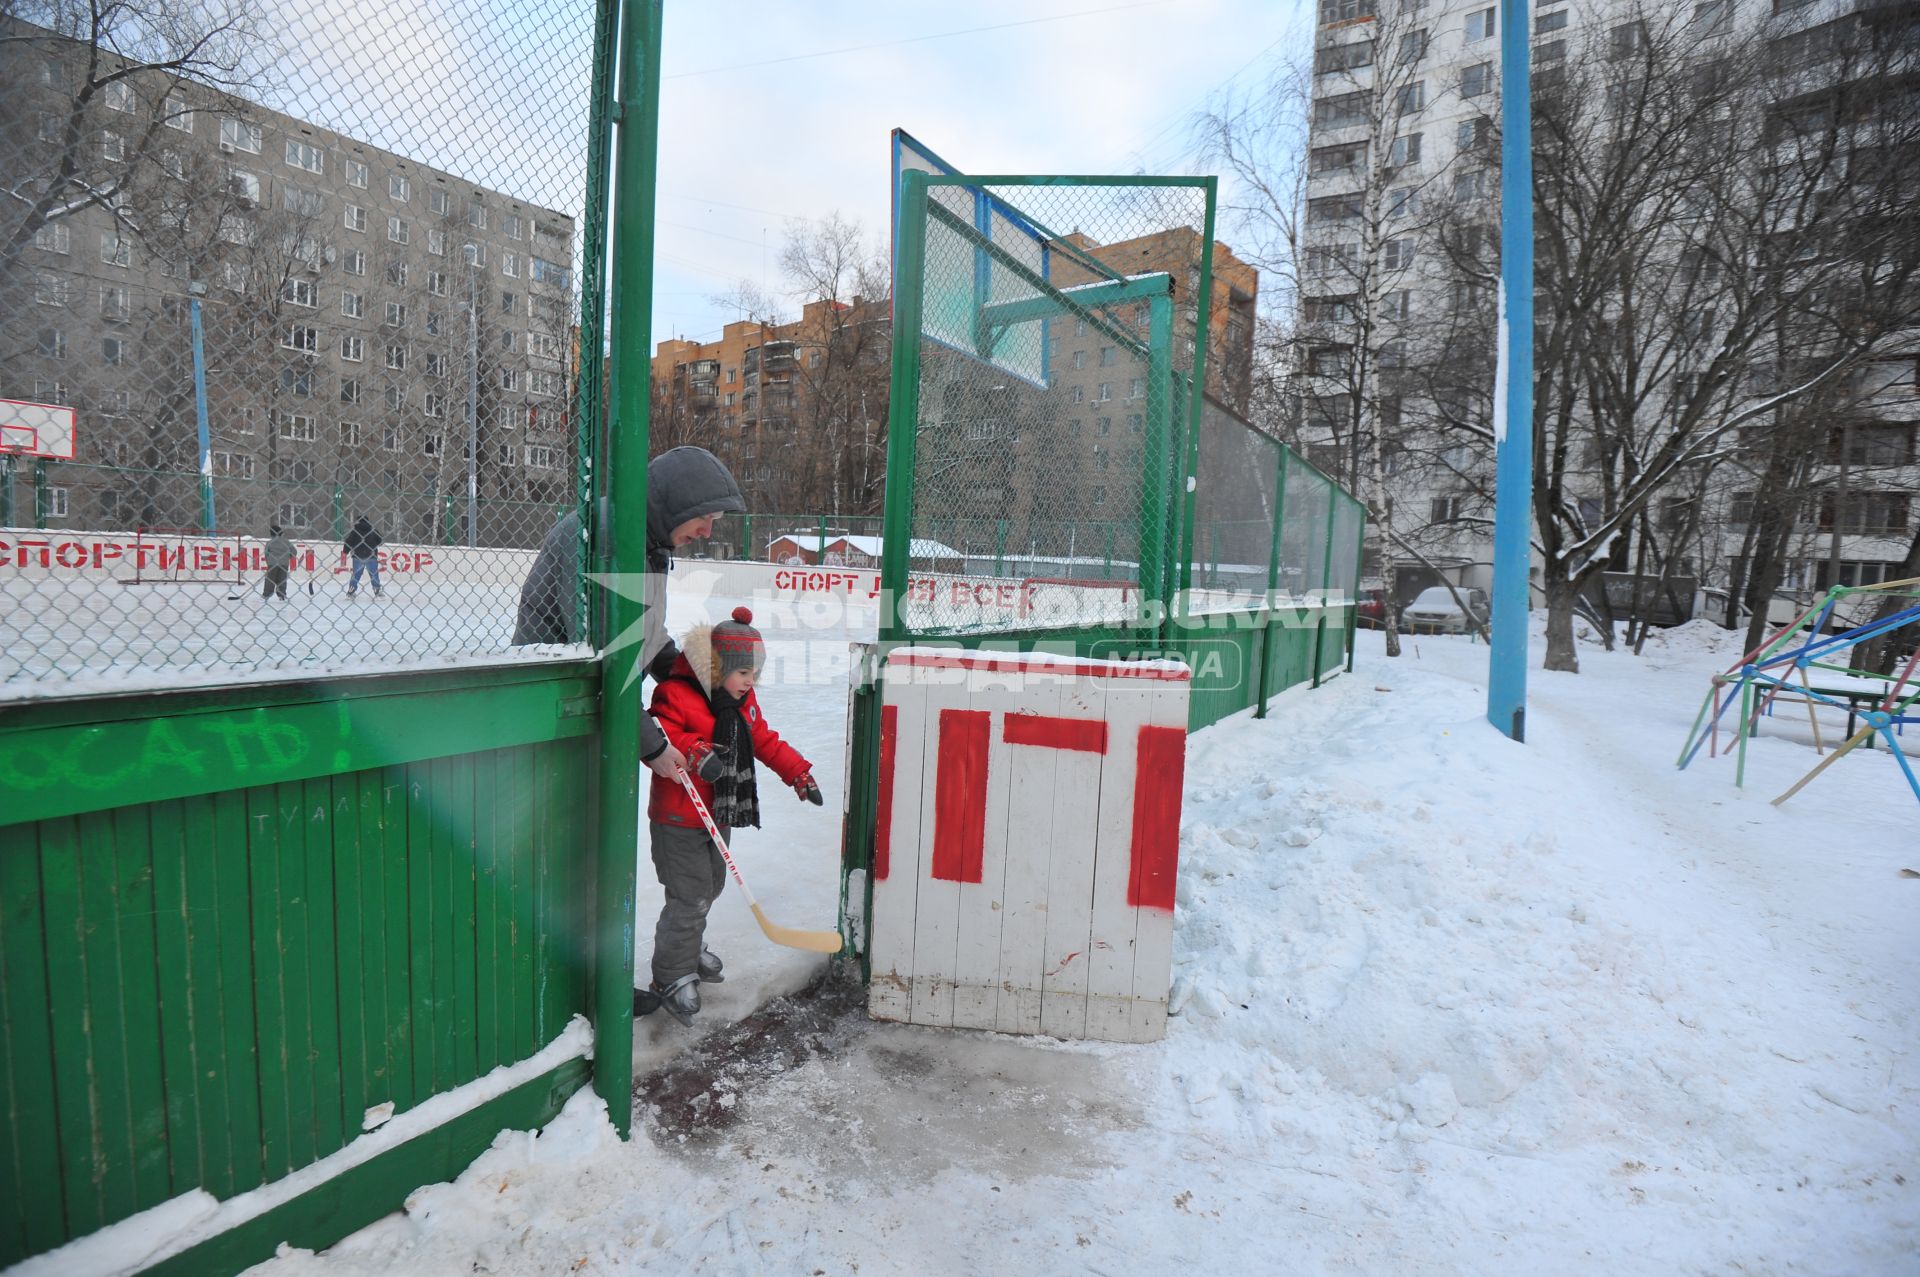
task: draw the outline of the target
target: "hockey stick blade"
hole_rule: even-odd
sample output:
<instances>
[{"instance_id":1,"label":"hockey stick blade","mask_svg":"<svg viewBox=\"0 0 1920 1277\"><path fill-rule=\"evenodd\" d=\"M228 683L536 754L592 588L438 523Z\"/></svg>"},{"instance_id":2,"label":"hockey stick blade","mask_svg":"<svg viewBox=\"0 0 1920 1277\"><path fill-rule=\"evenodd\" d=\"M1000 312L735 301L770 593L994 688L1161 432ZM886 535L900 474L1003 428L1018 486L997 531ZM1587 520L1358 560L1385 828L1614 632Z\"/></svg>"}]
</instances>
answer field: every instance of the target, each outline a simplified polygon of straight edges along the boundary
<instances>
[{"instance_id":1,"label":"hockey stick blade","mask_svg":"<svg viewBox=\"0 0 1920 1277\"><path fill-rule=\"evenodd\" d=\"M843 939L838 931L806 930L779 926L769 919L753 894L737 865L711 814L687 773L681 769L676 776L696 809L715 847L719 850L728 869L739 886L764 934L775 943L790 948L823 953L838 953L844 947Z\"/></svg>"}]
</instances>

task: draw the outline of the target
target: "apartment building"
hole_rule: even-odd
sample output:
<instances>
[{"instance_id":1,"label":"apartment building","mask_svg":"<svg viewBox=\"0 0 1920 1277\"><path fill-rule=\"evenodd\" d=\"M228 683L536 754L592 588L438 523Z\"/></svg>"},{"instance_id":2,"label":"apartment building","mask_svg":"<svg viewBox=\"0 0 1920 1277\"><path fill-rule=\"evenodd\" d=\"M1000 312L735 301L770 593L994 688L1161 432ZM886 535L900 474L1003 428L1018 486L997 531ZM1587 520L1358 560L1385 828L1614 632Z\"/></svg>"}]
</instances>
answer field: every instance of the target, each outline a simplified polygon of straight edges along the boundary
<instances>
[{"instance_id":1,"label":"apartment building","mask_svg":"<svg viewBox=\"0 0 1920 1277\"><path fill-rule=\"evenodd\" d=\"M150 71L88 79L88 47L14 22L0 51L0 166L44 191L73 173L50 216L29 226L0 219L0 232L25 231L0 259L0 397L66 405L76 411L77 463L45 465L34 514L52 527L190 526L199 522L196 370L202 376L219 527L252 532L273 521L300 535L330 535L359 513L372 517L390 539L465 540L469 483L478 498L477 540L486 544L537 543L550 505L572 497L576 321L574 217L209 86Z\"/></svg>"},{"instance_id":2,"label":"apartment building","mask_svg":"<svg viewBox=\"0 0 1920 1277\"><path fill-rule=\"evenodd\" d=\"M1461 279L1461 244L1497 240L1499 48L1498 10L1475 0L1321 0L1316 38L1301 273L1300 439L1310 457L1340 479L1369 488L1375 438L1398 527L1425 560L1461 583L1485 587L1491 578L1492 453L1483 436L1491 420L1493 290ZM1530 10L1534 93L1557 91L1573 73L1594 90L1577 108L1597 117L1616 110L1649 38L1692 42L1689 90L1703 98L1728 75L1716 42L1739 40L1780 82L1745 103L1767 117L1751 125L1755 166L1766 163L1759 146L1779 144L1781 120L1794 112L1857 111L1864 95L1912 93L1911 83L1850 82L1858 72L1835 54L1862 27L1870 43L1911 37L1918 8L1907 0L1680 0L1659 5L1540 0ZM1802 436L1809 455L1798 484L1784 588L1811 592L1832 578L1867 583L1892 572L1912 539L1916 470L1914 342L1882 345L1879 359L1829 393ZM1674 474L1671 493L1656 500L1651 530L1632 529L1611 542L1611 569L1644 572L1640 536L1675 538L1674 572L1708 586L1737 582L1755 553L1755 487L1783 433L1762 419L1740 431L1748 446L1713 449L1710 461ZM1571 515L1600 525L1620 473L1605 444L1580 440L1577 413L1562 463ZM1771 359L1722 373L1728 413L1762 401L1787 384ZM1648 413L1680 413L1699 388L1712 351L1678 359L1671 396L1648 396ZM1486 350L1462 353L1458 316L1477 313ZM1659 322L1709 327L1711 316L1663 315ZM1676 275L1720 267L1680 255ZM1368 573L1378 573L1384 551L1370 545ZM1395 562L1413 568L1416 557L1391 550Z\"/></svg>"}]
</instances>

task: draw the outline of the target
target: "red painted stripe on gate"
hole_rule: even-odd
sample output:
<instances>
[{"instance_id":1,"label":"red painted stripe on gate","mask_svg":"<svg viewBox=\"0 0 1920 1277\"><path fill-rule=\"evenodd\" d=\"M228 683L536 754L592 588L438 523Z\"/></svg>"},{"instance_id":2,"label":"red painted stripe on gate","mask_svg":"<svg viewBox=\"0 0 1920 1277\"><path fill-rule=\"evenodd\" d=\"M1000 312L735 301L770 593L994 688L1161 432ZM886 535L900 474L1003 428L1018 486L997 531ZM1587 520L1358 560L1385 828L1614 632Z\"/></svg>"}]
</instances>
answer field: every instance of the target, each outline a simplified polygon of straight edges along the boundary
<instances>
[{"instance_id":1,"label":"red painted stripe on gate","mask_svg":"<svg viewBox=\"0 0 1920 1277\"><path fill-rule=\"evenodd\" d=\"M1186 731L1175 727L1143 726L1139 729L1128 898L1129 906L1173 910L1175 899Z\"/></svg>"},{"instance_id":2,"label":"red painted stripe on gate","mask_svg":"<svg viewBox=\"0 0 1920 1277\"><path fill-rule=\"evenodd\" d=\"M1016 656L1003 657L968 654L951 656L922 651L914 652L899 651L887 655L888 665L959 669L975 669L996 672L1071 675L1079 677L1128 678L1187 682L1191 680L1191 669L1166 665L1119 662L1099 665L1062 662L1025 661Z\"/></svg>"},{"instance_id":3,"label":"red painted stripe on gate","mask_svg":"<svg viewBox=\"0 0 1920 1277\"><path fill-rule=\"evenodd\" d=\"M1102 719L1083 719L1052 716L1008 713L1004 720L1003 739L1010 744L1105 754L1107 750L1107 722Z\"/></svg>"},{"instance_id":4,"label":"red painted stripe on gate","mask_svg":"<svg viewBox=\"0 0 1920 1277\"><path fill-rule=\"evenodd\" d=\"M875 881L886 880L890 867L890 841L893 804L895 755L897 736L898 706L882 706L881 717L879 755L879 784L874 845L873 874Z\"/></svg>"},{"instance_id":5,"label":"red painted stripe on gate","mask_svg":"<svg viewBox=\"0 0 1920 1277\"><path fill-rule=\"evenodd\" d=\"M940 880L970 883L982 882L988 756L991 714L987 711L942 709L936 766L935 825L930 877Z\"/></svg>"}]
</instances>

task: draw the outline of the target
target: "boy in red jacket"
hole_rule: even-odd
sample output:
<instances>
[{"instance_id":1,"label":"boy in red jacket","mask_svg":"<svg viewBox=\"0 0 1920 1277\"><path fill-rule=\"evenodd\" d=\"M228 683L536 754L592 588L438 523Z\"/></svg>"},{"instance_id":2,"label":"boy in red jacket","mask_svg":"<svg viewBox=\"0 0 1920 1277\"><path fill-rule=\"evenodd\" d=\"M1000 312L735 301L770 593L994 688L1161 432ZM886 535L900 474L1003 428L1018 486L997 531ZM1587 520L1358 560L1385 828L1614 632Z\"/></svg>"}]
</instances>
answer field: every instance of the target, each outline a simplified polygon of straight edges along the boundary
<instances>
[{"instance_id":1,"label":"boy in red jacket","mask_svg":"<svg viewBox=\"0 0 1920 1277\"><path fill-rule=\"evenodd\" d=\"M732 829L760 825L753 761L764 762L805 801L824 805L807 760L775 733L764 718L752 688L765 661L765 648L747 607L713 627L697 627L685 637L669 675L657 684L649 711L694 771L694 784L725 838ZM702 945L707 913L726 881L726 865L679 780L656 776L652 782L648 812L653 863L667 896L657 923L650 989L635 992L635 1014L644 1015L663 1004L683 1025L700 1009L698 983L721 981L721 961Z\"/></svg>"}]
</instances>

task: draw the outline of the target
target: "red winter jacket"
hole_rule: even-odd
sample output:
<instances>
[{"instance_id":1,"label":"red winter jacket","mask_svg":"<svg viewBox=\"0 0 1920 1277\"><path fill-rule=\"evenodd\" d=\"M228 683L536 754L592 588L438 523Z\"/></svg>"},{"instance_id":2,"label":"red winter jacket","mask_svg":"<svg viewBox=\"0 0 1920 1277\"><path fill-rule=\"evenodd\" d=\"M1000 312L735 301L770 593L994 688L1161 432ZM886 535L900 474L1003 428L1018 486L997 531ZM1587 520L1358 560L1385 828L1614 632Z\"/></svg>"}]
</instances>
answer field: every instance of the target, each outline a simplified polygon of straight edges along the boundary
<instances>
[{"instance_id":1,"label":"red winter jacket","mask_svg":"<svg viewBox=\"0 0 1920 1277\"><path fill-rule=\"evenodd\" d=\"M696 742L712 743L715 719L708 696L684 653L677 659L668 678L656 685L649 713L658 721L671 744L691 758ZM773 770L785 785L812 771L810 763L769 726L753 691L749 692L741 708L752 738L755 758ZM647 819L653 822L699 829L704 825L678 780L653 776ZM713 785L694 775L694 785L710 810L713 799Z\"/></svg>"}]
</instances>

